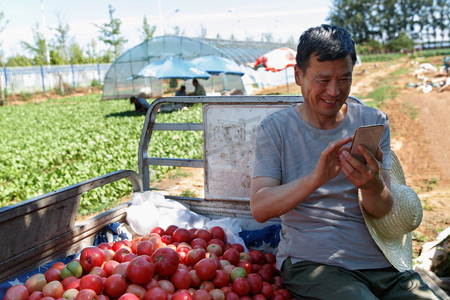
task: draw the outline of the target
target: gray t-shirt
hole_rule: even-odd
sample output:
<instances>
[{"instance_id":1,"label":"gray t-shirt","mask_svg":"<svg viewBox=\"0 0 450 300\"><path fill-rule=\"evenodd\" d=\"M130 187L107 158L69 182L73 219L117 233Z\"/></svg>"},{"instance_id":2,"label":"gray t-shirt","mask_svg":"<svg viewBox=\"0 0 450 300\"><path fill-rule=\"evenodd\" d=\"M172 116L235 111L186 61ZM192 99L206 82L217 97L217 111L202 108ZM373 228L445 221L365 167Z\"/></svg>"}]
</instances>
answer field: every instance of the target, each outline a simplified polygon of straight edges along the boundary
<instances>
[{"instance_id":1,"label":"gray t-shirt","mask_svg":"<svg viewBox=\"0 0 450 300\"><path fill-rule=\"evenodd\" d=\"M389 263L371 237L366 226L359 205L357 188L341 173L336 177L320 187L294 209L280 217L282 222L281 238L277 254L277 266L280 270L283 261L289 256L293 263L305 260L352 269L371 269L389 267ZM307 124L299 115L293 106L271 114L262 121L257 132L255 155L255 166L251 177L271 177L279 179L284 184L305 176L314 169L322 152L332 141L354 134L355 129L363 125L384 124L385 128L380 145L383 152L383 169L389 170L391 165L389 121L385 113L362 104L347 101L348 107L347 115L342 125L330 130L321 130Z\"/></svg>"}]
</instances>

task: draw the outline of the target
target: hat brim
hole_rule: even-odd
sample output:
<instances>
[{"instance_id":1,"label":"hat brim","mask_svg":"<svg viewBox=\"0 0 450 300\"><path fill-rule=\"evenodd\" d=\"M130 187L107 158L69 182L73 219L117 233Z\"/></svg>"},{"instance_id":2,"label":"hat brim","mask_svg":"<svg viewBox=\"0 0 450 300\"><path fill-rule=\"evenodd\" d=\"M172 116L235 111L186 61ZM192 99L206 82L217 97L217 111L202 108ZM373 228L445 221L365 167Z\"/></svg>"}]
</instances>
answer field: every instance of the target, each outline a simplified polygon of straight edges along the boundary
<instances>
[{"instance_id":1,"label":"hat brim","mask_svg":"<svg viewBox=\"0 0 450 300\"><path fill-rule=\"evenodd\" d=\"M360 206L367 228L373 239L387 259L398 271L403 271L412 269L412 239L411 232L420 225L422 218L422 209L420 201L417 195L413 190L406 186L403 170L396 155L391 150L392 160L392 164L390 172L391 184L391 192L394 197L394 204L389 214L380 219L375 219L365 211L361 201ZM398 235L394 237L387 237L386 233L389 229L394 233L399 229L394 226L404 219L400 221L402 214L398 212L405 211L405 209L410 217L409 221L412 223L405 226L410 230L406 234ZM379 229L381 225L384 230Z\"/></svg>"}]
</instances>

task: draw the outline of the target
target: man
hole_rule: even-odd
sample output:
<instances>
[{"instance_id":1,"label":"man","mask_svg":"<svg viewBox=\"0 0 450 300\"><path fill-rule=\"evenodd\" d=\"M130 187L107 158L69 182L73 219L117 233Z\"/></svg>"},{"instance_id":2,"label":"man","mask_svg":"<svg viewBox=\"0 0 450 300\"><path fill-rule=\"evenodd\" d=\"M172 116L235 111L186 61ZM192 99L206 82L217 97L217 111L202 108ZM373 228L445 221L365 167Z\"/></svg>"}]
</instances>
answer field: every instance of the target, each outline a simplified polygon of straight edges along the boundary
<instances>
[{"instance_id":1,"label":"man","mask_svg":"<svg viewBox=\"0 0 450 300\"><path fill-rule=\"evenodd\" d=\"M176 91L175 96L184 96L188 95L186 93L186 87L183 85L182 85L179 90Z\"/></svg>"},{"instance_id":2,"label":"man","mask_svg":"<svg viewBox=\"0 0 450 300\"><path fill-rule=\"evenodd\" d=\"M197 79L193 79L192 83L195 88L194 92L193 93L189 93L189 96L205 96L206 94L204 87L200 84L199 83Z\"/></svg>"},{"instance_id":3,"label":"man","mask_svg":"<svg viewBox=\"0 0 450 300\"><path fill-rule=\"evenodd\" d=\"M300 37L294 71L296 83L301 87L304 102L270 115L261 122L256 138L255 165L251 180L250 201L251 211L256 221L263 222L275 217L281 217L282 227L277 255L277 266L281 271L283 282L295 299L438 299L415 272L411 271L408 263L393 264L395 253L382 252L369 231L366 219L379 219L390 214L393 207L389 170L391 165L389 121L383 112L348 100L356 56L354 44L348 32L336 26L322 25L308 30ZM363 147L358 147L368 164L363 163L349 153L349 144L356 127L373 124L382 124L386 127L375 157Z\"/></svg>"},{"instance_id":4,"label":"man","mask_svg":"<svg viewBox=\"0 0 450 300\"><path fill-rule=\"evenodd\" d=\"M136 113L142 113L140 112L146 113L150 105L144 98L133 96L131 96L130 99L130 103L135 105L135 109Z\"/></svg>"}]
</instances>

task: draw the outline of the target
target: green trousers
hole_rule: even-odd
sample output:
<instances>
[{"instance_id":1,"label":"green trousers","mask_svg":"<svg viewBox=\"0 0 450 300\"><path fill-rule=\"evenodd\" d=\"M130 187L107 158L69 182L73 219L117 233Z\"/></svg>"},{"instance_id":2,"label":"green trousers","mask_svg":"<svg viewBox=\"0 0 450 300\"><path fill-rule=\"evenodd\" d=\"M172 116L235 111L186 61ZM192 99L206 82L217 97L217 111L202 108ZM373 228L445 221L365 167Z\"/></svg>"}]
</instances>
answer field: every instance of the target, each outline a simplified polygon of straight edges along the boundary
<instances>
[{"instance_id":1,"label":"green trousers","mask_svg":"<svg viewBox=\"0 0 450 300\"><path fill-rule=\"evenodd\" d=\"M305 261L292 264L289 258L284 261L281 272L284 285L291 293L293 297L299 300L306 299L341 300L370 300L374 299L393 300L434 299L440 299L423 281L419 274L411 270L403 272L399 272L394 267L388 268L364 270L349 270L339 267L331 266Z\"/></svg>"}]
</instances>

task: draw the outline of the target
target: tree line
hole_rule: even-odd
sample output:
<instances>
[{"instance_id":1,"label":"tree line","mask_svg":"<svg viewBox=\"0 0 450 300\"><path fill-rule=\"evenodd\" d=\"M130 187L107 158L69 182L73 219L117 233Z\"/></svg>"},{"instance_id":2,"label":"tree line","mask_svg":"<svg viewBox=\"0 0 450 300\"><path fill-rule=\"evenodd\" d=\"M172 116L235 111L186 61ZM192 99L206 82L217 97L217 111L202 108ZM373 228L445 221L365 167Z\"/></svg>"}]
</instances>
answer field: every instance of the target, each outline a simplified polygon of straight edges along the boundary
<instances>
[{"instance_id":1,"label":"tree line","mask_svg":"<svg viewBox=\"0 0 450 300\"><path fill-rule=\"evenodd\" d=\"M446 40L450 43L450 6L448 0L332 0L332 5L327 20L330 24L337 25L347 29L351 34L357 45L357 50L359 54L395 52L405 49L411 51L416 42L431 42L441 40ZM98 30L99 34L98 39L91 40L84 49L76 43L70 33L70 27L58 17L58 26L52 29L54 34L53 38L47 41L40 30L39 25L32 29L34 41L30 43L22 41L21 45L27 55L19 54L5 58L1 49L2 45L0 41L0 61L2 66L24 66L49 64L53 65L99 63L110 63L123 53L125 44L127 40L121 33L121 20L114 16L115 9L109 4L109 21L100 25L94 25ZM156 30L156 26L150 24L144 15L142 24L139 30L142 41L152 38ZM0 12L0 32L6 29L8 23L3 12ZM261 41L272 42L276 41L271 33L261 33ZM108 46L106 51L98 51L98 40ZM175 25L173 35L183 35L184 31ZM206 28L202 26L200 38L206 37ZM286 43L295 44L295 40L291 37ZM252 41L252 37L247 37L245 41ZM232 34L229 39L234 40L235 38ZM216 39L222 39L218 33Z\"/></svg>"},{"instance_id":2,"label":"tree line","mask_svg":"<svg viewBox=\"0 0 450 300\"><path fill-rule=\"evenodd\" d=\"M394 52L404 49L411 50L416 42L426 42L449 41L450 29L450 5L449 0L333 0L331 11L327 19L331 23L345 28L351 32L353 38L358 46L358 52L362 54L369 53Z\"/></svg>"},{"instance_id":3,"label":"tree line","mask_svg":"<svg viewBox=\"0 0 450 300\"><path fill-rule=\"evenodd\" d=\"M98 43L94 38L87 46L85 50L78 44L70 34L70 26L63 23L58 17L58 26L51 29L55 32L53 38L47 41L40 30L39 25L32 29L33 37L33 43L22 41L21 45L24 50L31 57L20 54L5 58L2 51L0 51L0 60L3 66L20 66L43 65L49 64L54 65L76 64L99 63L111 63L124 52L124 44L128 41L122 34L120 29L121 23L120 19L114 17L115 9L109 4L109 22L99 25L93 24L97 28L99 32L98 40L102 42L107 46L107 51L97 51ZM142 41L151 39L156 30L156 26L150 24L144 15L142 25L139 31L141 35ZM0 12L0 32L6 29L8 23L3 12Z\"/></svg>"}]
</instances>

